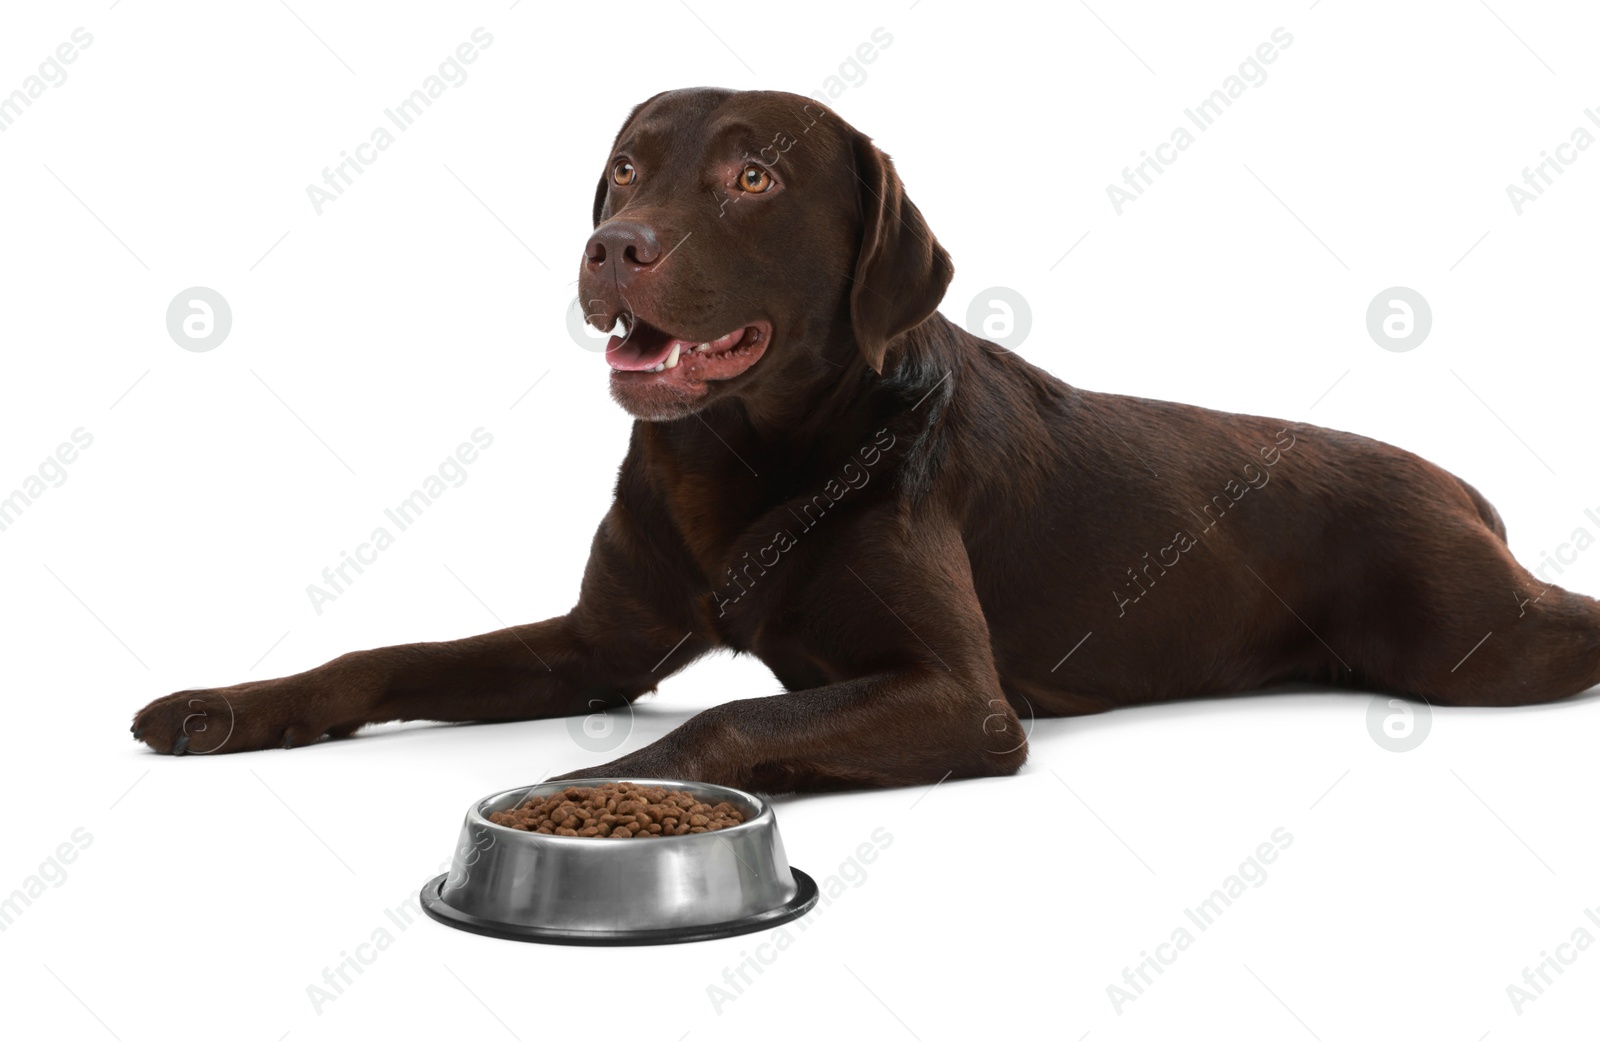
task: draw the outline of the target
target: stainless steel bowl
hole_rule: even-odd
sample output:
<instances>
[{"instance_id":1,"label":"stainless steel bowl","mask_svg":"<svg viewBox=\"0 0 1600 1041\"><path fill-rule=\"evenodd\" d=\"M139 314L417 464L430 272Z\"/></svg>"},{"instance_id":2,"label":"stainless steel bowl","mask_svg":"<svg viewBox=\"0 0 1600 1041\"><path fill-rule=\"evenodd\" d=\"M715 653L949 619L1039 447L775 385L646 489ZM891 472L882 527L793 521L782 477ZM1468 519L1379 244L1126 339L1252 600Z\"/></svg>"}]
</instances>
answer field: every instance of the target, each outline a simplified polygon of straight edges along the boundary
<instances>
[{"instance_id":1,"label":"stainless steel bowl","mask_svg":"<svg viewBox=\"0 0 1600 1041\"><path fill-rule=\"evenodd\" d=\"M432 918L454 927L491 936L537 942L590 945L644 945L713 939L769 928L802 915L816 903L818 892L813 879L789 866L772 807L756 795L718 785L643 778L594 778L546 783L504 791L478 801L468 809L450 871L425 884L420 897L425 910ZM746 820L735 826L701 834L622 840L537 834L490 823L488 815L573 786L589 786L622 781L686 792L709 804L725 801L740 809Z\"/></svg>"}]
</instances>

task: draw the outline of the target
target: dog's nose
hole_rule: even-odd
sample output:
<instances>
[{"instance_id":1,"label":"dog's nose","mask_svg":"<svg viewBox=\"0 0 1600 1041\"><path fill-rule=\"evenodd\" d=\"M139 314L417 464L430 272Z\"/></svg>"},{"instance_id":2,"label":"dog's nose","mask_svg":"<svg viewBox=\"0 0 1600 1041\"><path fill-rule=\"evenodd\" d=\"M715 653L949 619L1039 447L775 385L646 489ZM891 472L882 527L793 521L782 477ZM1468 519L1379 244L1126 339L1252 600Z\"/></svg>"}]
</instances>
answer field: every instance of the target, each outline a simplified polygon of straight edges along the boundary
<instances>
[{"instance_id":1,"label":"dog's nose","mask_svg":"<svg viewBox=\"0 0 1600 1041\"><path fill-rule=\"evenodd\" d=\"M610 261L615 262L617 276L624 281L637 272L654 264L661 256L660 243L653 229L648 225L637 221L613 220L605 224L592 235L586 247L587 263L594 268L600 268Z\"/></svg>"}]
</instances>

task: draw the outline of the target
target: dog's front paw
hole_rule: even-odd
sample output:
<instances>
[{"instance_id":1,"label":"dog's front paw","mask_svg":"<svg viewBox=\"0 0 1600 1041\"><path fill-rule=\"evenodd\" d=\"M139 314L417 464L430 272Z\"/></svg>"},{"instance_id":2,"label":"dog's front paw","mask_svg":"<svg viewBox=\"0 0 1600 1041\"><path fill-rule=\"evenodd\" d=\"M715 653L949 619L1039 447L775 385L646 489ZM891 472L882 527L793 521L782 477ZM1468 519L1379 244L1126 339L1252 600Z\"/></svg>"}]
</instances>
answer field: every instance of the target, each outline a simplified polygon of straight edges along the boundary
<instances>
[{"instance_id":1,"label":"dog's front paw","mask_svg":"<svg viewBox=\"0 0 1600 1041\"><path fill-rule=\"evenodd\" d=\"M286 685L286 681L274 680L242 684L225 688L181 691L155 700L136 714L131 729L134 737L156 751L175 755L225 753L272 748L287 748L319 741L324 735L346 736L362 725L328 717L326 705Z\"/></svg>"}]
</instances>

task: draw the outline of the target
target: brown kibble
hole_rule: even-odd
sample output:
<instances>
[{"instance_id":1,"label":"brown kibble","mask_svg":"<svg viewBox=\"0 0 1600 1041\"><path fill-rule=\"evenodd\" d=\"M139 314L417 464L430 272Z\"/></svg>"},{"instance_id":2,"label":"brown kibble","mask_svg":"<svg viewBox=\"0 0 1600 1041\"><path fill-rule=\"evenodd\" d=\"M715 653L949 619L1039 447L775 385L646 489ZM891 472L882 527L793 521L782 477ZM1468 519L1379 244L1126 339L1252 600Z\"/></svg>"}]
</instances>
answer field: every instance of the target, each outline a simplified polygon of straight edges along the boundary
<instances>
[{"instance_id":1,"label":"brown kibble","mask_svg":"<svg viewBox=\"0 0 1600 1041\"><path fill-rule=\"evenodd\" d=\"M627 781L588 787L571 786L549 796L531 799L508 810L493 811L488 817L491 823L507 828L540 834L578 837L647 838L700 834L734 826L745 821L742 812L725 800L713 805L696 799L689 793L654 785L640 786Z\"/></svg>"}]
</instances>

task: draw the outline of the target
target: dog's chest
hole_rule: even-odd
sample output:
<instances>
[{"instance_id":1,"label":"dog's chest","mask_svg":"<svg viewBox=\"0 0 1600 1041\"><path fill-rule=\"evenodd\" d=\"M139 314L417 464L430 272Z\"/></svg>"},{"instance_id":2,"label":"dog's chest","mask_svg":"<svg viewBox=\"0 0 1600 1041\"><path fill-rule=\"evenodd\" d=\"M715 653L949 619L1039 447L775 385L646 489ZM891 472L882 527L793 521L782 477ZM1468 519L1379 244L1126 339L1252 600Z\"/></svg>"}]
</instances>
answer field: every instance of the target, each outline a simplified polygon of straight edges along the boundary
<instances>
[{"instance_id":1,"label":"dog's chest","mask_svg":"<svg viewBox=\"0 0 1600 1041\"><path fill-rule=\"evenodd\" d=\"M667 498L667 507L674 525L699 570L710 582L729 567L734 548L748 529L753 515L759 515L759 499L749 491L740 491L721 476L686 474L674 481Z\"/></svg>"},{"instance_id":2,"label":"dog's chest","mask_svg":"<svg viewBox=\"0 0 1600 1041\"><path fill-rule=\"evenodd\" d=\"M739 458L727 444L717 446L727 459L666 457L657 461L664 507L701 584L697 601L702 616L726 646L758 656L784 680L820 681L828 666L807 638L807 604L822 573L817 562L841 556L839 544L851 528L842 514L852 514L872 496L870 464L882 458L876 450L866 460L847 457L840 463L829 453L827 465L808 459L777 459L750 452Z\"/></svg>"},{"instance_id":3,"label":"dog's chest","mask_svg":"<svg viewBox=\"0 0 1600 1041\"><path fill-rule=\"evenodd\" d=\"M677 482L667 503L675 526L702 579L701 609L726 646L762 655L763 634L781 628L785 602L806 568L797 560L807 526L805 511L784 500L729 487L727 481L689 478Z\"/></svg>"}]
</instances>

